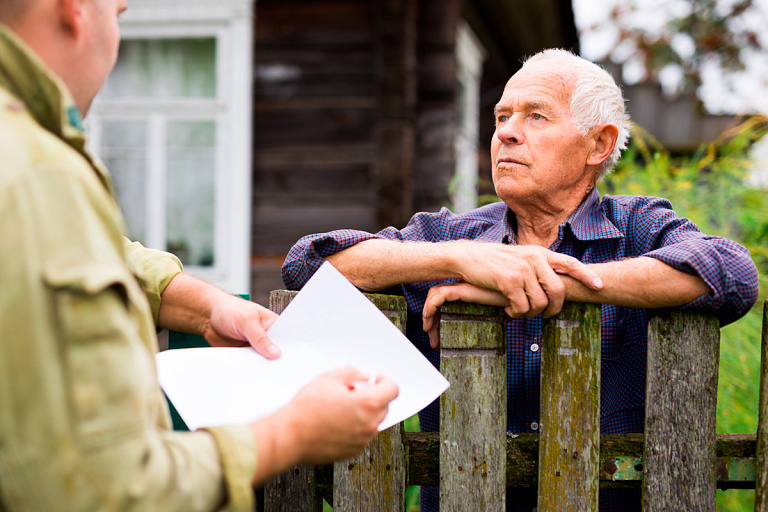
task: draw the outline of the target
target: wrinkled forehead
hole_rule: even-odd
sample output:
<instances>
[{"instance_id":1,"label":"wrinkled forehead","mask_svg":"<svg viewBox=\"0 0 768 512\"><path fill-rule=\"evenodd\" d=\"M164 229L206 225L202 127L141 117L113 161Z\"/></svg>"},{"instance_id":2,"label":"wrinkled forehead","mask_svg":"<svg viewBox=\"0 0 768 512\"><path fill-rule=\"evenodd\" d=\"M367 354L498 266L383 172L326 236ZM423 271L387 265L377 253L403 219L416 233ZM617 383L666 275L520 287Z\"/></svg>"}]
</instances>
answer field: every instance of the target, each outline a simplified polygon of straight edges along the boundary
<instances>
[{"instance_id":1,"label":"wrinkled forehead","mask_svg":"<svg viewBox=\"0 0 768 512\"><path fill-rule=\"evenodd\" d=\"M510 78L505 87L500 104L510 101L541 102L551 103L553 107L565 108L569 109L571 96L577 79L577 73L566 61L559 59L546 59L531 63L523 67Z\"/></svg>"}]
</instances>

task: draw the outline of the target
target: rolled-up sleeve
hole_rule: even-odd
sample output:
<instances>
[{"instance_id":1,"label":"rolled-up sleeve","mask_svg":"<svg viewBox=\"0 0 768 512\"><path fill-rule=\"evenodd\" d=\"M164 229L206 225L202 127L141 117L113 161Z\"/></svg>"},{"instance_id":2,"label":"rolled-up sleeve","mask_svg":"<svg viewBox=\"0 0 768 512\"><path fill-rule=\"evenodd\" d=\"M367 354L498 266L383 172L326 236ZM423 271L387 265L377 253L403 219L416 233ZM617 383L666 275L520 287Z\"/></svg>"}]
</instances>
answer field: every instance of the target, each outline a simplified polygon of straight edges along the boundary
<instances>
[{"instance_id":1,"label":"rolled-up sleeve","mask_svg":"<svg viewBox=\"0 0 768 512\"><path fill-rule=\"evenodd\" d=\"M683 309L712 314L718 317L722 326L743 317L755 303L758 297L758 273L747 249L733 241L721 238L704 236L699 238L695 237L666 247L649 252L646 256L657 259L678 270L698 276L710 287L711 291L683 307Z\"/></svg>"},{"instance_id":2,"label":"rolled-up sleeve","mask_svg":"<svg viewBox=\"0 0 768 512\"><path fill-rule=\"evenodd\" d=\"M204 429L212 435L217 444L226 483L226 493L228 497L225 512L250 511L254 510L252 480L257 462L257 449L255 445L254 436L249 426L233 426L213 427Z\"/></svg>"},{"instance_id":3,"label":"rolled-up sleeve","mask_svg":"<svg viewBox=\"0 0 768 512\"><path fill-rule=\"evenodd\" d=\"M711 292L682 307L688 310L715 315L723 325L733 322L747 313L758 298L758 272L748 250L732 240L703 234L694 223L687 219L677 217L667 199L653 198L635 198L630 205L634 210L628 231L636 254L656 259L680 271L700 277L710 287Z\"/></svg>"},{"instance_id":4,"label":"rolled-up sleeve","mask_svg":"<svg viewBox=\"0 0 768 512\"><path fill-rule=\"evenodd\" d=\"M145 247L141 244L124 238L124 244L128 266L136 278L145 294L150 305L155 324L158 324L161 295L174 276L184 270L180 261L174 254Z\"/></svg>"},{"instance_id":5,"label":"rolled-up sleeve","mask_svg":"<svg viewBox=\"0 0 768 512\"><path fill-rule=\"evenodd\" d=\"M483 213L466 216L456 215L443 207L439 212L432 213L422 212L415 214L403 229L389 227L374 234L362 231L345 229L324 233L309 235L302 238L291 248L282 267L282 277L285 284L289 289L300 289L322 264L325 258L364 241L372 239L384 239L405 242L443 242L460 239L473 239L494 224L494 218L490 209L479 210Z\"/></svg>"},{"instance_id":6,"label":"rolled-up sleeve","mask_svg":"<svg viewBox=\"0 0 768 512\"><path fill-rule=\"evenodd\" d=\"M309 235L302 238L291 248L282 266L281 271L283 281L288 289L300 289L314 274L324 262L324 258L332 255L363 241L376 238L382 238L381 236L361 231L351 230L339 230L333 232Z\"/></svg>"}]
</instances>

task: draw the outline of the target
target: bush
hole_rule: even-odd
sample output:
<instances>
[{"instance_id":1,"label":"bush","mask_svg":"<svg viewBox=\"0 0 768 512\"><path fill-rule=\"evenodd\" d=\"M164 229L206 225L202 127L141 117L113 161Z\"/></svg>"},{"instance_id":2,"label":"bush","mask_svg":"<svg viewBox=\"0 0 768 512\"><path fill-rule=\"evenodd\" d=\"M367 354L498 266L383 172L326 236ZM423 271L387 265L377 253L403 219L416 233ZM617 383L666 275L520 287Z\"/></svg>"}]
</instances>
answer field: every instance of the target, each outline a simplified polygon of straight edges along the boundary
<instances>
[{"instance_id":1,"label":"bush","mask_svg":"<svg viewBox=\"0 0 768 512\"><path fill-rule=\"evenodd\" d=\"M766 296L768 271L768 191L750 184L748 178L752 165L749 155L751 145L768 131L765 118L754 117L741 120L718 139L690 156L673 156L638 127L633 130L632 142L614 171L598 185L601 193L653 195L669 199L678 215L693 220L703 232L733 239L749 249L760 273L760 299L753 310L742 319L722 329L718 394L717 432L734 433L756 433L760 374L760 346L763 302ZM717 510L734 512L753 509L755 491L749 490L718 491Z\"/></svg>"}]
</instances>

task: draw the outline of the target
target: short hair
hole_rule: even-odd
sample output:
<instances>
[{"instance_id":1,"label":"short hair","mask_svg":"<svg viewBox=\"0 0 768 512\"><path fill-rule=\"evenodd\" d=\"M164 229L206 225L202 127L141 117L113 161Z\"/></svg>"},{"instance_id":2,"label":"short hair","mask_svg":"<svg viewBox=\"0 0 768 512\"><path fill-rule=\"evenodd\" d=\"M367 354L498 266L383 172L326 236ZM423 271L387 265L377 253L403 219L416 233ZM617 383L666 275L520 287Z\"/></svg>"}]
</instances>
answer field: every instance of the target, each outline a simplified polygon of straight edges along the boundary
<instances>
[{"instance_id":1,"label":"short hair","mask_svg":"<svg viewBox=\"0 0 768 512\"><path fill-rule=\"evenodd\" d=\"M25 14L30 6L35 3L36 0L0 0L0 22L11 23L19 20L19 18Z\"/></svg>"},{"instance_id":2,"label":"short hair","mask_svg":"<svg viewBox=\"0 0 768 512\"><path fill-rule=\"evenodd\" d=\"M569 51L561 49L547 49L528 58L523 65L547 59L562 59L573 65L577 75L576 83L571 93L570 108L572 117L582 135L586 136L591 129L602 124L612 124L618 128L618 135L613 152L602 163L598 173L598 179L611 171L626 147L631 130L631 124L621 89L610 74L602 67Z\"/></svg>"}]
</instances>

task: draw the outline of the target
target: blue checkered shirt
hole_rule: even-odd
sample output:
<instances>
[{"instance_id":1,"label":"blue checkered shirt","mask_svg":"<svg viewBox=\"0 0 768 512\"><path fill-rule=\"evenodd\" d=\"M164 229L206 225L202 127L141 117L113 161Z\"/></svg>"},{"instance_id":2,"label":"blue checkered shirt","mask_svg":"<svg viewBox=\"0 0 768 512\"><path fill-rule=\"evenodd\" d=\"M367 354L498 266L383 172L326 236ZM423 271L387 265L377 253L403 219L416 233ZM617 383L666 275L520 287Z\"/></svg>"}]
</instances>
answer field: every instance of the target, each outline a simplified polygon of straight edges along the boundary
<instances>
[{"instance_id":1,"label":"blue checkered shirt","mask_svg":"<svg viewBox=\"0 0 768 512\"><path fill-rule=\"evenodd\" d=\"M577 258L584 263L601 263L642 256L655 258L676 269L702 278L712 291L681 308L713 315L724 325L743 316L756 301L758 292L757 271L746 249L731 240L704 235L691 220L677 217L667 199L638 196L606 196L602 199L594 189L574 213L559 228L557 240L548 249ZM289 289L299 289L321 265L326 257L365 240L375 238L405 241L443 242L457 240L469 240L515 244L515 215L504 203L494 203L457 216L444 208L438 213L417 213L404 229L387 228L375 234L352 230L341 230L303 237L290 251L282 267L283 280ZM647 322L647 310L603 304L602 308L601 411L601 433L642 432L644 428ZM507 328L507 378L508 392L507 425L510 432L534 432L538 431L541 321L540 317L510 319ZM381 292L403 294L408 304L407 336L435 366L439 366L439 350L430 349L428 338L422 329L421 313L429 288L440 281L406 284ZM640 509L639 492L601 490L600 511ZM439 427L438 400L419 414L421 430L436 431ZM437 510L436 490L422 492L422 512ZM535 491L531 499L522 496L514 510L531 510L535 505Z\"/></svg>"}]
</instances>

